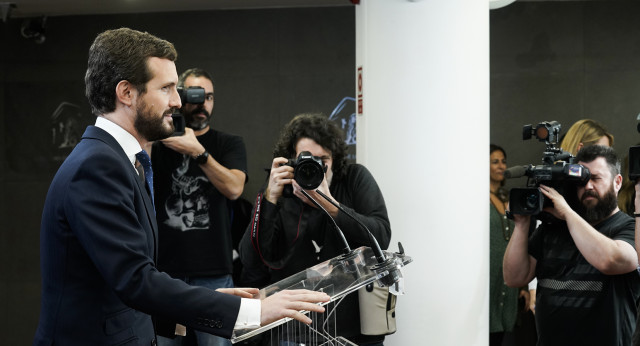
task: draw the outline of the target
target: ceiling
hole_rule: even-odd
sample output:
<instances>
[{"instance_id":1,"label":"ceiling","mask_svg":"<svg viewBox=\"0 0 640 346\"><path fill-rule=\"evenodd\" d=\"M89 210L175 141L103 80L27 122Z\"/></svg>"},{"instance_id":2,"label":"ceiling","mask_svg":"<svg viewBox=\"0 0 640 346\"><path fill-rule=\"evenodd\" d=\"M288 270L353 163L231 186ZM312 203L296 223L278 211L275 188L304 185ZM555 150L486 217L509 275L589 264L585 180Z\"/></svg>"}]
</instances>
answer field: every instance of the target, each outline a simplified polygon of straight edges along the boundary
<instances>
[{"instance_id":1,"label":"ceiling","mask_svg":"<svg viewBox=\"0 0 640 346\"><path fill-rule=\"evenodd\" d=\"M293 7L353 6L353 2L368 1L366 0L0 0L0 16L3 21L12 18L100 14L137 13L207 10ZM521 1L591 1L589 0L516 0ZM590 0L594 1L629 1L627 0ZM509 3L515 0L488 0L492 1L505 1ZM411 1L421 1L419 0L407 0Z\"/></svg>"},{"instance_id":2,"label":"ceiling","mask_svg":"<svg viewBox=\"0 0 640 346\"><path fill-rule=\"evenodd\" d=\"M262 8L293 7L345 6L353 5L351 0L0 0L0 13L4 22L8 18L16 18L50 16L132 13L165 12L202 10L237 9Z\"/></svg>"}]
</instances>

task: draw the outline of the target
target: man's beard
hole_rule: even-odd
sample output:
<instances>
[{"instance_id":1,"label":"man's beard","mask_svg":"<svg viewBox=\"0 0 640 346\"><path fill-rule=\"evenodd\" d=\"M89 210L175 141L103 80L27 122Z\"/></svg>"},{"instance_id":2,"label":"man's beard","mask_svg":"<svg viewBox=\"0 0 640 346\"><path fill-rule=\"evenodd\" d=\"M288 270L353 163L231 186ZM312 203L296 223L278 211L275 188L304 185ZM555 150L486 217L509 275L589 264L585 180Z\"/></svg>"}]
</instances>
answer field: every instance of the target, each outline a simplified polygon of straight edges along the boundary
<instances>
[{"instance_id":1,"label":"man's beard","mask_svg":"<svg viewBox=\"0 0 640 346\"><path fill-rule=\"evenodd\" d=\"M612 185L603 197L598 196L596 192L592 190L586 191L584 193L577 209L578 214L582 216L587 222L592 223L598 222L603 220L610 216L617 206L617 196ZM595 205L591 207L585 205L583 200L587 197L594 197L598 199Z\"/></svg>"},{"instance_id":2,"label":"man's beard","mask_svg":"<svg viewBox=\"0 0 640 346\"><path fill-rule=\"evenodd\" d=\"M189 112L185 112L184 115L186 126L187 126L194 130L201 130L208 126L211 115L205 108L204 110L204 105L201 105ZM195 116L198 114L201 113L205 115L205 117L203 120Z\"/></svg>"},{"instance_id":3,"label":"man's beard","mask_svg":"<svg viewBox=\"0 0 640 346\"><path fill-rule=\"evenodd\" d=\"M138 133L148 141L154 141L164 139L172 135L174 131L173 122L169 128L164 126L164 115L173 113L174 109L171 109L164 113L162 117L158 117L157 114L153 114L153 111L147 105L145 101L141 101L136 110L137 111L134 123L134 127Z\"/></svg>"}]
</instances>

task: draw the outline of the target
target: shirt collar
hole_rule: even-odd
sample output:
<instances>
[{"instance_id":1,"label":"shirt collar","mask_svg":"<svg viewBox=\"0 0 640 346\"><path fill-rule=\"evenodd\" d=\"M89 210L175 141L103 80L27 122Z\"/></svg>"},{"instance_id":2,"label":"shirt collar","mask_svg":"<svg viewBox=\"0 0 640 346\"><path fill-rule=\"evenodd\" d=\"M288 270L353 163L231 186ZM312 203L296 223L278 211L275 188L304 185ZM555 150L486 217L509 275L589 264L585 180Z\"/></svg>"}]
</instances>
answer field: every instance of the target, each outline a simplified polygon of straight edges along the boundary
<instances>
[{"instance_id":1,"label":"shirt collar","mask_svg":"<svg viewBox=\"0 0 640 346\"><path fill-rule=\"evenodd\" d=\"M141 151L142 149L139 143L134 136L115 123L99 115L96 120L95 126L102 129L111 135L118 143L122 148L132 164L135 166L136 159L135 154Z\"/></svg>"}]
</instances>

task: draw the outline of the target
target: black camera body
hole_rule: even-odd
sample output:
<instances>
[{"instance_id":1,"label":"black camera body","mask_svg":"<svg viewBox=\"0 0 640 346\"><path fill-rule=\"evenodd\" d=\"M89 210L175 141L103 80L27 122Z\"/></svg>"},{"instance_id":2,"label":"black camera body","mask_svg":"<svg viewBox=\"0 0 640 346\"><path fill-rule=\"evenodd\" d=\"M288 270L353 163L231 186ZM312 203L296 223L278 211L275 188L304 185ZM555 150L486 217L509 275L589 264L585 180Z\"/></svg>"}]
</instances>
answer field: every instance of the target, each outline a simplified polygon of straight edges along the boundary
<instances>
[{"instance_id":1,"label":"black camera body","mask_svg":"<svg viewBox=\"0 0 640 346\"><path fill-rule=\"evenodd\" d=\"M536 215L542 212L543 208L552 206L552 202L544 197L538 188L541 183L557 190L565 199L572 208L578 203L576 190L577 186L583 186L590 180L590 172L586 167L575 162L575 158L569 153L555 147L558 139L561 126L556 121L539 123L534 130L532 125L525 125L523 131L523 139L530 139L533 134L541 141L545 141L547 146L543 154L542 165L529 165L524 170L524 175L528 176L526 188L515 188L510 191L509 202L509 209L512 214L527 215Z\"/></svg>"},{"instance_id":2,"label":"black camera body","mask_svg":"<svg viewBox=\"0 0 640 346\"><path fill-rule=\"evenodd\" d=\"M290 160L285 164L294 168L294 179L304 190L311 190L316 188L321 184L324 179L326 169L320 157L314 156L308 151L304 151L299 154L297 158L293 160Z\"/></svg>"},{"instance_id":3,"label":"black camera body","mask_svg":"<svg viewBox=\"0 0 640 346\"><path fill-rule=\"evenodd\" d=\"M552 165L540 165L536 166L530 165L526 170L525 174L528 178L527 188L513 188L510 193L509 204L511 213L523 215L537 215L546 207L553 207L551 201L545 198L538 188L540 184L544 184L553 188L563 195L569 204L573 206L577 203L576 187L585 185L590 178L590 173L588 168L578 164L559 161Z\"/></svg>"},{"instance_id":4,"label":"black camera body","mask_svg":"<svg viewBox=\"0 0 640 346\"><path fill-rule=\"evenodd\" d=\"M312 190L317 188L322 182L325 176L326 167L323 163L321 158L313 155L307 151L302 151L296 159L290 160L285 164L294 168L294 179L304 190ZM286 196L293 196L291 185L286 185L283 194Z\"/></svg>"},{"instance_id":5,"label":"black camera body","mask_svg":"<svg viewBox=\"0 0 640 346\"><path fill-rule=\"evenodd\" d=\"M185 123L184 116L180 113L173 113L172 116L173 123L174 127L174 131L172 135L173 136L182 136L185 132Z\"/></svg>"},{"instance_id":6,"label":"black camera body","mask_svg":"<svg viewBox=\"0 0 640 346\"><path fill-rule=\"evenodd\" d=\"M182 105L189 104L200 104L204 103L205 99L205 88L198 86L191 86L187 88L181 87L177 87L177 91L180 97Z\"/></svg>"},{"instance_id":7,"label":"black camera body","mask_svg":"<svg viewBox=\"0 0 640 346\"><path fill-rule=\"evenodd\" d=\"M191 86L187 88L179 87L178 86L177 91L179 95L183 106L188 103L191 104L200 104L204 103L205 99L205 89L199 86ZM179 112L172 114L173 123L174 127L174 132L171 136L182 136L185 132L185 123L184 116Z\"/></svg>"},{"instance_id":8,"label":"black camera body","mask_svg":"<svg viewBox=\"0 0 640 346\"><path fill-rule=\"evenodd\" d=\"M640 176L640 146L633 146L629 148L628 162L629 166L629 173L628 171L629 180L633 182L637 181ZM638 126L640 127L640 122Z\"/></svg>"}]
</instances>

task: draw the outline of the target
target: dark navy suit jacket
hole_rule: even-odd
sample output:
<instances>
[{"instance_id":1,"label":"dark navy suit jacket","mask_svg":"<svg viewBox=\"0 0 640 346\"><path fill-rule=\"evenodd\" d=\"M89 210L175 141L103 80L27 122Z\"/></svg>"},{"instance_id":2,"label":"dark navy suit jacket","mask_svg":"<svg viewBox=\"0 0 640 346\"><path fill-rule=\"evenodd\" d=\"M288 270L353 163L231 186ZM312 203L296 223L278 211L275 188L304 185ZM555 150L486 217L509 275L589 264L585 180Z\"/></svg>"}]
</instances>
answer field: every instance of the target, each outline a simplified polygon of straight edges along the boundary
<instances>
[{"instance_id":1,"label":"dark navy suit jacket","mask_svg":"<svg viewBox=\"0 0 640 346\"><path fill-rule=\"evenodd\" d=\"M145 187L122 148L112 136L100 128L89 126L78 144L57 172L49 189L42 216L40 248L42 280L41 315L33 345L152 345L155 341L155 330L150 314L171 320L210 333L229 338L236 320L241 298L198 287L192 287L156 269L157 227L151 201Z\"/></svg>"}]
</instances>

